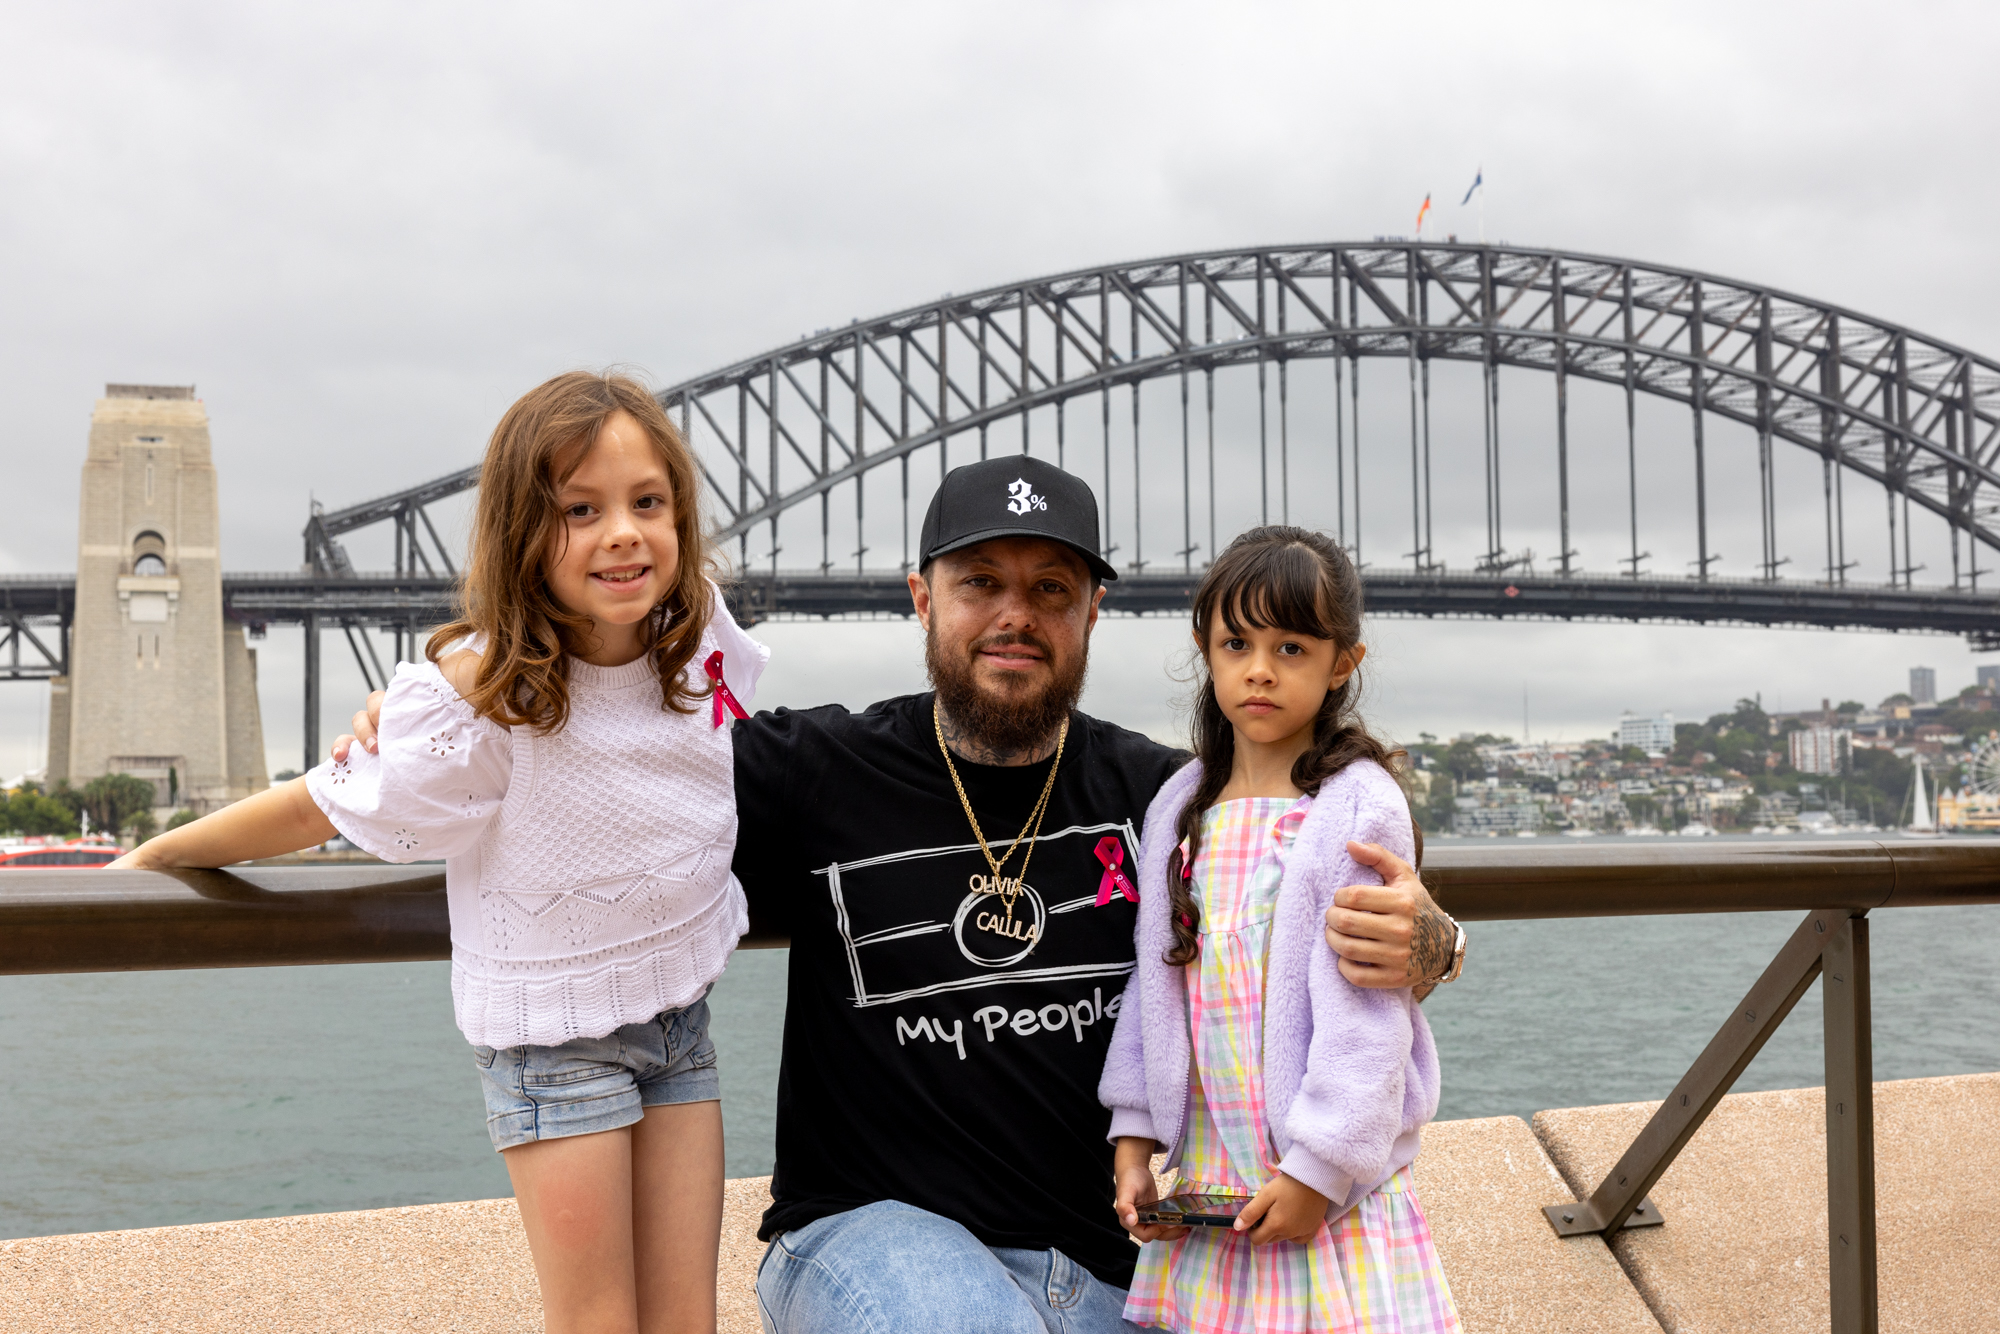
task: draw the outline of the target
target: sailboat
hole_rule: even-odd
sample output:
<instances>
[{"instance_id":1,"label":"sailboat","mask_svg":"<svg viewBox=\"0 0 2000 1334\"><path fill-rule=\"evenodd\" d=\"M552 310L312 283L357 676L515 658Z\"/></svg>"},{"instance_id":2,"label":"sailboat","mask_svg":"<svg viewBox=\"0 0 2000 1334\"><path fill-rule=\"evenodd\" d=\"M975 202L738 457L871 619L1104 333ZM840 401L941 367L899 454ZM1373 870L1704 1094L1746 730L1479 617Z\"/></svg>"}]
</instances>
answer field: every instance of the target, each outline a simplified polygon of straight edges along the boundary
<instances>
[{"instance_id":1,"label":"sailboat","mask_svg":"<svg viewBox=\"0 0 2000 1334\"><path fill-rule=\"evenodd\" d=\"M1942 837L1934 821L1924 785L1923 774L1923 763L1921 755L1913 755L1912 817L1909 826L1902 831L1902 837L1916 839L1934 839Z\"/></svg>"}]
</instances>

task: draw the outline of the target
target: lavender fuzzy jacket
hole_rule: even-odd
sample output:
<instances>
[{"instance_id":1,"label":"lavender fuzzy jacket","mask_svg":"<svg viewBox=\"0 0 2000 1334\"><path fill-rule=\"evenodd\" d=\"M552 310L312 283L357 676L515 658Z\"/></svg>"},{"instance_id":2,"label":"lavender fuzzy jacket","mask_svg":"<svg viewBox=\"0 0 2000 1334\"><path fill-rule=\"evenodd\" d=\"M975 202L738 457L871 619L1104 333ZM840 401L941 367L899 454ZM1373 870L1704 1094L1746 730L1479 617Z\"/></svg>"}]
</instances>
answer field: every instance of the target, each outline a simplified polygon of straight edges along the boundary
<instances>
[{"instance_id":1,"label":"lavender fuzzy jacket","mask_svg":"<svg viewBox=\"0 0 2000 1334\"><path fill-rule=\"evenodd\" d=\"M1407 801L1392 776L1371 761L1352 764L1321 787L1287 856L1272 928L1265 984L1263 1085L1280 1170L1330 1198L1332 1217L1354 1205L1416 1157L1421 1127L1436 1114L1440 1073L1432 1034L1409 989L1362 989L1346 981L1323 937L1323 914L1342 885L1382 883L1379 875L1353 861L1344 847L1348 839L1378 844L1408 861L1414 853ZM1112 1110L1110 1137L1143 1136L1178 1149L1190 1100L1191 1049L1184 969L1162 962L1172 944L1166 874L1180 812L1192 795L1201 769L1197 762L1181 769L1157 794L1146 815L1140 851L1136 968L1124 996L1099 1088L1100 1101Z\"/></svg>"}]
</instances>

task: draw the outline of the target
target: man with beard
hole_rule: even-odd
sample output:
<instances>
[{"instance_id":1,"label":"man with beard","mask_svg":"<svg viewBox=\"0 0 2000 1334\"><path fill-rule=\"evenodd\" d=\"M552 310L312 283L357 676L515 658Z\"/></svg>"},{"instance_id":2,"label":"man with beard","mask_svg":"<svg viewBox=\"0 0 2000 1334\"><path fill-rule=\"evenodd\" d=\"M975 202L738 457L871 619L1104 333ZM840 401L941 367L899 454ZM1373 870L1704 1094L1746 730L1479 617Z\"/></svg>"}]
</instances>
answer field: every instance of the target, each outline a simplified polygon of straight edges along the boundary
<instances>
[{"instance_id":1,"label":"man with beard","mask_svg":"<svg viewBox=\"0 0 2000 1334\"><path fill-rule=\"evenodd\" d=\"M957 1331L1128 1330L1120 1312L1137 1253L1114 1216L1108 1119L1095 1090L1134 954L1136 852L1146 806L1187 755L1077 711L1103 582L1118 576L1097 552L1098 508L1087 484L1047 463L1018 455L961 467L946 477L923 523L919 572L908 577L934 693L886 700L857 715L837 706L761 714L736 728L739 835L735 864L758 927L792 939L772 1196L759 1236L771 1242L757 1281L766 1326L783 1334L920 1328ZM1350 906L1388 910L1367 926L1387 939L1343 938L1350 976L1373 985L1402 985L1444 975L1452 941L1410 962L1413 878ZM1414 906L1424 925L1446 921L1425 896Z\"/></svg>"},{"instance_id":2,"label":"man with beard","mask_svg":"<svg viewBox=\"0 0 2000 1334\"><path fill-rule=\"evenodd\" d=\"M1077 711L1103 583L1118 575L1097 552L1097 504L1087 484L1043 461L1015 455L958 468L946 477L923 523L919 571L908 578L934 692L882 701L857 714L839 706L760 713L734 727L739 825L734 868L747 893L754 931L791 938L772 1195L759 1235L770 1243L756 1285L766 1328L781 1334L840 1334L909 1329L1025 1333L1130 1330L1120 1313L1137 1252L1114 1216L1109 1115L1095 1096L1105 1052L1134 959L1135 871L1141 823L1152 796L1188 755ZM1384 854L1385 887L1349 887L1328 915L1328 941L1357 985L1391 987L1437 980L1450 970L1457 933L1405 866Z\"/></svg>"}]
</instances>

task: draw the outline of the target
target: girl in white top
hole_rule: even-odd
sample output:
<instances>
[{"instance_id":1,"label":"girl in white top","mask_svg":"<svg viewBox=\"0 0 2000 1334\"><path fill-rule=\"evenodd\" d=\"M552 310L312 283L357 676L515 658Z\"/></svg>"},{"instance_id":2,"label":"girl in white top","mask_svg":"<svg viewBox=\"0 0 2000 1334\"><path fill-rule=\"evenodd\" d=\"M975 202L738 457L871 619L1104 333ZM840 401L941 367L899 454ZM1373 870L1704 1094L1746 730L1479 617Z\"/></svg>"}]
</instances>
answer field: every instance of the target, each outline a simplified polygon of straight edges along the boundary
<instances>
[{"instance_id":1,"label":"girl in white top","mask_svg":"<svg viewBox=\"0 0 2000 1334\"><path fill-rule=\"evenodd\" d=\"M496 430L484 461L461 619L435 633L423 664L400 664L386 695L379 751L363 750L148 842L114 866L216 866L316 845L339 834L389 861L445 860L451 933L453 1006L481 1073L493 1141L506 1160L534 1257L550 1332L714 1329L723 1137L705 995L748 924L743 894L730 871L737 828L727 719L748 705L769 652L735 626L709 577L693 456L650 394L626 378L570 373L545 383L513 405Z\"/></svg>"}]
</instances>

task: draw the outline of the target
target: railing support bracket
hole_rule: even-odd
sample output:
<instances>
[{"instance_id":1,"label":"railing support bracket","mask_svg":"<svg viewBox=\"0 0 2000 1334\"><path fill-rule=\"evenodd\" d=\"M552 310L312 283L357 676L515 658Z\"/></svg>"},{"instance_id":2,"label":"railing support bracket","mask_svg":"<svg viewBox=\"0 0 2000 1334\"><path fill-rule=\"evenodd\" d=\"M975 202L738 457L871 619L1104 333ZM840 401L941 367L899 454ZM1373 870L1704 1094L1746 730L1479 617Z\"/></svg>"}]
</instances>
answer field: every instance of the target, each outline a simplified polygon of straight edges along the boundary
<instances>
[{"instance_id":1,"label":"railing support bracket","mask_svg":"<svg viewBox=\"0 0 2000 1334\"><path fill-rule=\"evenodd\" d=\"M1569 1237L1590 1234L1603 1235L1607 1230L1606 1224L1589 1202L1545 1206L1543 1211L1558 1236ZM1665 1221L1658 1208L1648 1196L1641 1199L1621 1225L1620 1230L1657 1226Z\"/></svg>"}]
</instances>

